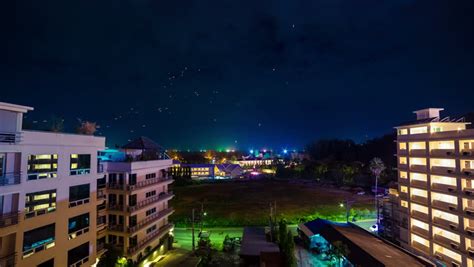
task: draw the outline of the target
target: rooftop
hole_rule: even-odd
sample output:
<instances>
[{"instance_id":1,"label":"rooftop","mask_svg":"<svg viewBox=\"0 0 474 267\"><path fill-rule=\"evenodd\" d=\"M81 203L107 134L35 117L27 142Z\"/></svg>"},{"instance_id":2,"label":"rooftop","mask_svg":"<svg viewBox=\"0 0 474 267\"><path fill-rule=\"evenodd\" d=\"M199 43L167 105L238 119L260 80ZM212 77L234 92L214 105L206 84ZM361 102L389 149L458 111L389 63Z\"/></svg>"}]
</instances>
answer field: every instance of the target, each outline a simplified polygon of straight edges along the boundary
<instances>
[{"instance_id":1,"label":"rooftop","mask_svg":"<svg viewBox=\"0 0 474 267\"><path fill-rule=\"evenodd\" d=\"M0 102L0 110L3 110L15 112L26 113L26 112L34 110L34 108L33 107L18 105L4 102Z\"/></svg>"},{"instance_id":2,"label":"rooftop","mask_svg":"<svg viewBox=\"0 0 474 267\"><path fill-rule=\"evenodd\" d=\"M431 263L408 252L382 239L351 223L335 223L320 219L299 225L299 227L306 236L310 237L318 233L331 243L339 240L348 246L350 252L348 256L349 261L356 265L369 262L369 261L382 266L389 266L398 267L401 262L408 266L433 266Z\"/></svg>"},{"instance_id":3,"label":"rooftop","mask_svg":"<svg viewBox=\"0 0 474 267\"><path fill-rule=\"evenodd\" d=\"M240 255L245 256L260 256L261 252L279 252L279 247L274 243L266 241L265 229L260 227L245 227L243 232L242 243L240 253Z\"/></svg>"}]
</instances>

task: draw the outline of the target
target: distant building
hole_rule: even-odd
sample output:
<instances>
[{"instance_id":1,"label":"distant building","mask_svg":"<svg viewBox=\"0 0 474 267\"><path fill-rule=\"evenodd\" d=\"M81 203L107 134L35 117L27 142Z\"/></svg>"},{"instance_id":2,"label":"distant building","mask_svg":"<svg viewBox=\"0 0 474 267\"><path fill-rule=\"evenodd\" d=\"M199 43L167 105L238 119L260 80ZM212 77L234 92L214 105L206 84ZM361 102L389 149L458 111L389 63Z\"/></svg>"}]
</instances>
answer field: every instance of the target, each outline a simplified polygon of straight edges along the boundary
<instances>
[{"instance_id":1,"label":"distant building","mask_svg":"<svg viewBox=\"0 0 474 267\"><path fill-rule=\"evenodd\" d=\"M474 266L474 129L467 129L468 123L462 119L444 118L440 117L440 113L443 109L430 108L416 111L417 120L405 123L397 127L397 146L398 174L401 224L400 235L401 244L410 249L428 257L434 258L447 266Z\"/></svg>"},{"instance_id":2,"label":"distant building","mask_svg":"<svg viewBox=\"0 0 474 267\"><path fill-rule=\"evenodd\" d=\"M265 166L269 166L273 164L274 160L272 159L259 159L255 158L253 159L250 158L246 159L242 159L237 161L236 163L245 168L249 168Z\"/></svg>"},{"instance_id":3,"label":"distant building","mask_svg":"<svg viewBox=\"0 0 474 267\"><path fill-rule=\"evenodd\" d=\"M219 178L223 179L228 178L226 179L238 178L242 176L243 170L241 166L237 164L181 164L181 167L186 168L190 168L192 178L206 178L219 179Z\"/></svg>"}]
</instances>

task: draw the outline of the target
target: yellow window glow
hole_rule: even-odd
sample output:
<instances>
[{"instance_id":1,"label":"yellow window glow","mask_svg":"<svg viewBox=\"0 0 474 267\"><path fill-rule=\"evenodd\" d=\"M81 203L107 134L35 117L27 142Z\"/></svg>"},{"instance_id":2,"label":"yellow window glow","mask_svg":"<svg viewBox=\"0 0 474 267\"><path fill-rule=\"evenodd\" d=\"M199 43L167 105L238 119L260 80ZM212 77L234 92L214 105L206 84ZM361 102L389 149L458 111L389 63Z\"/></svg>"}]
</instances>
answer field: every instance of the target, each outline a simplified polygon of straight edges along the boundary
<instances>
[{"instance_id":1,"label":"yellow window glow","mask_svg":"<svg viewBox=\"0 0 474 267\"><path fill-rule=\"evenodd\" d=\"M78 158L78 154L71 154L71 158L73 159L77 159Z\"/></svg>"},{"instance_id":2,"label":"yellow window glow","mask_svg":"<svg viewBox=\"0 0 474 267\"><path fill-rule=\"evenodd\" d=\"M408 193L408 187L406 186L400 186L400 191L403 193Z\"/></svg>"},{"instance_id":3,"label":"yellow window glow","mask_svg":"<svg viewBox=\"0 0 474 267\"><path fill-rule=\"evenodd\" d=\"M458 198L454 196L444 194L433 192L431 193L432 201L441 201L447 203L454 204L452 205L457 205L458 203Z\"/></svg>"},{"instance_id":4,"label":"yellow window glow","mask_svg":"<svg viewBox=\"0 0 474 267\"><path fill-rule=\"evenodd\" d=\"M410 134L420 134L427 133L428 131L428 127L426 126L421 126L423 127L418 127L410 128Z\"/></svg>"},{"instance_id":5,"label":"yellow window glow","mask_svg":"<svg viewBox=\"0 0 474 267\"><path fill-rule=\"evenodd\" d=\"M416 173L410 173L410 176L411 180L417 180L426 182L427 180L427 176L426 174Z\"/></svg>"},{"instance_id":6,"label":"yellow window glow","mask_svg":"<svg viewBox=\"0 0 474 267\"><path fill-rule=\"evenodd\" d=\"M402 164L407 164L407 158L405 157L399 157L399 163Z\"/></svg>"},{"instance_id":7,"label":"yellow window glow","mask_svg":"<svg viewBox=\"0 0 474 267\"><path fill-rule=\"evenodd\" d=\"M400 171L399 174L400 178L407 179L408 177L408 176L407 172L403 171Z\"/></svg>"},{"instance_id":8,"label":"yellow window glow","mask_svg":"<svg viewBox=\"0 0 474 267\"><path fill-rule=\"evenodd\" d=\"M416 242L421 244L427 247L431 246L430 245L430 244L429 240L426 239L414 234L411 234L411 238L412 242Z\"/></svg>"},{"instance_id":9,"label":"yellow window glow","mask_svg":"<svg viewBox=\"0 0 474 267\"><path fill-rule=\"evenodd\" d=\"M438 176L432 175L431 178L431 183L434 184L442 184L454 186L454 187L457 186L456 178L442 176Z\"/></svg>"},{"instance_id":10,"label":"yellow window glow","mask_svg":"<svg viewBox=\"0 0 474 267\"><path fill-rule=\"evenodd\" d=\"M422 197L427 198L428 194L426 190L419 189L415 188L411 188L410 193L411 191L411 195L419 196Z\"/></svg>"},{"instance_id":11,"label":"yellow window glow","mask_svg":"<svg viewBox=\"0 0 474 267\"><path fill-rule=\"evenodd\" d=\"M403 207L408 208L408 202L404 200L401 200L400 205Z\"/></svg>"},{"instance_id":12,"label":"yellow window glow","mask_svg":"<svg viewBox=\"0 0 474 267\"><path fill-rule=\"evenodd\" d=\"M428 208L424 206L414 203L411 203L410 208L411 206L411 211L418 211L423 213L428 214Z\"/></svg>"},{"instance_id":13,"label":"yellow window glow","mask_svg":"<svg viewBox=\"0 0 474 267\"><path fill-rule=\"evenodd\" d=\"M415 219L411 219L411 224L412 226L416 226L427 231L429 231L429 226L428 224L421 221Z\"/></svg>"},{"instance_id":14,"label":"yellow window glow","mask_svg":"<svg viewBox=\"0 0 474 267\"><path fill-rule=\"evenodd\" d=\"M444 167L455 168L456 166L455 160L453 159L432 159L430 160L431 166L440 167Z\"/></svg>"},{"instance_id":15,"label":"yellow window glow","mask_svg":"<svg viewBox=\"0 0 474 267\"><path fill-rule=\"evenodd\" d=\"M433 226L433 236L437 235L442 236L456 242L460 243L460 237L459 235L443 229L439 228L435 226Z\"/></svg>"},{"instance_id":16,"label":"yellow window glow","mask_svg":"<svg viewBox=\"0 0 474 267\"><path fill-rule=\"evenodd\" d=\"M433 246L433 253L437 253L448 256L449 257L459 262L462 262L462 258L461 255L451 250L438 245L434 243Z\"/></svg>"},{"instance_id":17,"label":"yellow window glow","mask_svg":"<svg viewBox=\"0 0 474 267\"><path fill-rule=\"evenodd\" d=\"M426 149L426 143L424 142L410 142L409 145L409 149L412 150L422 150Z\"/></svg>"},{"instance_id":18,"label":"yellow window glow","mask_svg":"<svg viewBox=\"0 0 474 267\"><path fill-rule=\"evenodd\" d=\"M455 147L454 141L432 141L434 142L430 142L429 145L431 150L436 149L454 149Z\"/></svg>"},{"instance_id":19,"label":"yellow window glow","mask_svg":"<svg viewBox=\"0 0 474 267\"><path fill-rule=\"evenodd\" d=\"M407 144L405 142L401 142L400 144L399 142L399 149L402 150L406 150L407 148Z\"/></svg>"},{"instance_id":20,"label":"yellow window glow","mask_svg":"<svg viewBox=\"0 0 474 267\"><path fill-rule=\"evenodd\" d=\"M443 219L457 224L459 223L459 219L457 215L455 215L442 211L434 209L432 209L432 212L433 218L437 217Z\"/></svg>"},{"instance_id":21,"label":"yellow window glow","mask_svg":"<svg viewBox=\"0 0 474 267\"><path fill-rule=\"evenodd\" d=\"M426 166L427 161L426 158L418 158L412 157L414 158L410 158L410 165L419 165Z\"/></svg>"},{"instance_id":22,"label":"yellow window glow","mask_svg":"<svg viewBox=\"0 0 474 267\"><path fill-rule=\"evenodd\" d=\"M408 129L398 129L397 133L399 134L397 135L407 135L408 133Z\"/></svg>"}]
</instances>

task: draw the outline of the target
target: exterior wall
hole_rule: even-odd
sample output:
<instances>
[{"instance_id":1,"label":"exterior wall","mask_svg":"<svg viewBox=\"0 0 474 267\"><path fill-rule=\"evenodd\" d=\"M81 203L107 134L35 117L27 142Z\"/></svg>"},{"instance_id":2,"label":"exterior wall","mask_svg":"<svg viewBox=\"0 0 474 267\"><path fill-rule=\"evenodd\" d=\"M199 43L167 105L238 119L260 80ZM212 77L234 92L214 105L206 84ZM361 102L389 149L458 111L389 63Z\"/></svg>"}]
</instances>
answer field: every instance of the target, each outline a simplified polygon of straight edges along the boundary
<instances>
[{"instance_id":1,"label":"exterior wall","mask_svg":"<svg viewBox=\"0 0 474 267\"><path fill-rule=\"evenodd\" d=\"M124 225L117 228L109 222L107 235L113 235L123 237L124 241L122 252L127 258L137 262L143 259L148 254L146 250L147 246L153 249L159 245L161 238L172 232L172 225L169 224L168 217L174 211L169 207L168 202L174 196L167 188L173 181L167 173L172 166L172 160L153 160L149 161L119 162L110 162L104 163L104 169L107 173L108 185L107 194L123 195L125 208L119 211L112 209L107 210L108 215L124 216ZM110 184L109 176L116 173L120 173L124 175L124 186L118 189L116 185ZM130 217L137 215L137 226L130 226ZM131 205L128 198L132 195L136 195L136 205ZM130 238L137 237L138 247L130 245ZM136 185L130 185L130 179L131 175L136 175ZM157 174L155 178L146 179L146 175L154 173ZM146 211L155 208L155 213L147 216ZM147 230L154 225L157 229L147 234ZM156 191L155 195L147 197L146 194L152 191Z\"/></svg>"},{"instance_id":2,"label":"exterior wall","mask_svg":"<svg viewBox=\"0 0 474 267\"><path fill-rule=\"evenodd\" d=\"M55 258L55 266L67 266L68 251L89 241L89 260L85 265L92 265L96 259L95 237L96 221L96 210L95 203L96 197L97 163L97 152L105 147L105 138L89 136L45 132L23 131L21 141L16 144L0 144L0 153L9 152L7 159L7 170L21 170L21 183L13 185L0 186L0 196L18 195L17 205L19 213L19 220L18 224L7 227L0 228L0 237L11 240L14 234L17 266L34 266L50 259ZM23 259L23 244L24 232L44 226L55 223L55 236L54 247L35 253ZM58 160L57 177L37 180L27 180L27 172L28 156L38 154L58 154ZM29 193L56 189L56 210L45 214L26 219L23 211L25 207L26 194ZM72 217L89 212L89 232L70 240L68 234L68 220ZM90 184L90 202L86 204L69 208L69 187L81 184ZM90 174L70 176L70 154L91 154Z\"/></svg>"},{"instance_id":3,"label":"exterior wall","mask_svg":"<svg viewBox=\"0 0 474 267\"><path fill-rule=\"evenodd\" d=\"M406 227L400 227L400 239L407 238L407 246L416 252L441 261L450 266L454 264L461 266L471 266L474 257L473 248L470 242L474 240L474 231L470 232L466 225L464 225L465 219L474 219L474 216L467 210L474 208L472 204L462 204L470 200L474 200L474 196L469 192L469 188L463 187L463 179L472 180L474 176L461 168L462 160L474 160L474 154L465 152L461 146L463 140L474 140L474 130L465 130L464 124L458 123L442 123L443 132L431 132L419 134L400 134L400 129L405 129L413 127L427 126L429 130L433 127L440 127L440 123L429 123L422 125L416 125L399 127L399 134L397 138L397 154L398 160L400 201L406 201L408 207L400 207L401 220L407 220ZM434 217L436 210L458 217L458 223L453 223ZM436 144L432 141L447 141L455 143L453 148L434 148ZM431 165L436 162L445 162L440 160L449 160L446 162L455 162L455 167L438 167ZM455 181L454 185L436 183L436 176L446 177L451 181ZM426 159L426 166L412 165L413 158ZM454 241L445 234L440 234L439 229L459 236L459 241ZM418 190L424 190L428 193L426 198L412 195L413 191L424 192ZM415 242L414 238L418 239L417 236L427 240L426 247ZM415 142L426 149L410 149L410 144ZM416 211L419 206L428 208L428 215ZM427 229L416 227L415 223L420 223L428 225ZM417 172L421 178L426 174L426 181L416 180ZM450 197L454 197L457 203L453 204L447 202ZM440 201L433 198L437 194L444 194ZM406 164L400 161L406 157ZM406 149L400 148L406 145Z\"/></svg>"}]
</instances>

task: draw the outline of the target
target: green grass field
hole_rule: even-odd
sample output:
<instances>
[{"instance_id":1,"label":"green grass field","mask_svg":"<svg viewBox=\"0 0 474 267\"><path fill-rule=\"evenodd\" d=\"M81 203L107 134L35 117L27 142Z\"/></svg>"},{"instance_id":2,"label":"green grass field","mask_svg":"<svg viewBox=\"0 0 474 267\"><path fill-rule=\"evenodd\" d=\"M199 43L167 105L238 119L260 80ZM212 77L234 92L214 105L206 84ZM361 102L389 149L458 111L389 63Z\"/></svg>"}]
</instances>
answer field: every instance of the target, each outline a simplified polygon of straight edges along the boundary
<instances>
[{"instance_id":1,"label":"green grass field","mask_svg":"<svg viewBox=\"0 0 474 267\"><path fill-rule=\"evenodd\" d=\"M190 219L192 208L196 208L196 212L200 210L201 202L204 202L204 208L207 214L205 221L205 226L233 226L266 225L270 211L270 203L276 202L278 216L283 217L291 224L295 224L314 219L318 217L338 221L344 221L346 209L339 205L347 199L354 201L351 214L361 219L373 216L373 199L369 196L359 196L353 193L333 188L326 188L312 184L306 184L283 181L258 180L260 181L246 181L196 185L173 188L175 196L171 204L176 210L171 219L178 226L185 226Z\"/></svg>"}]
</instances>

